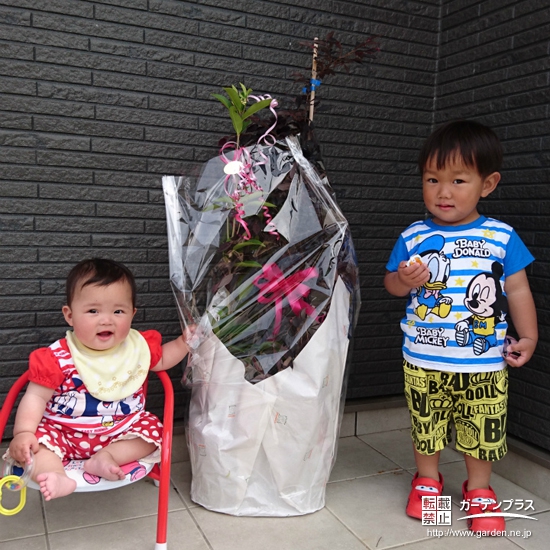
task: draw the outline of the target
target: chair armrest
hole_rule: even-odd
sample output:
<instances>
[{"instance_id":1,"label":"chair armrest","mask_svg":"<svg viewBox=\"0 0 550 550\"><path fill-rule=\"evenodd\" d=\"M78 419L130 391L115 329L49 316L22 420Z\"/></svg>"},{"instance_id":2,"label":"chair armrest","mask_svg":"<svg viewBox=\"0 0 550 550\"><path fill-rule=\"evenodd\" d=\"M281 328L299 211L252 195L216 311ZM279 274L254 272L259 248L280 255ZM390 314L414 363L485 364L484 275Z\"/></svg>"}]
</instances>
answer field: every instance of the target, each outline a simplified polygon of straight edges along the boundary
<instances>
[{"instance_id":1,"label":"chair armrest","mask_svg":"<svg viewBox=\"0 0 550 550\"><path fill-rule=\"evenodd\" d=\"M29 378L29 374L26 370L16 381L9 391L0 411L0 443L2 440L5 428L19 394L28 382Z\"/></svg>"}]
</instances>

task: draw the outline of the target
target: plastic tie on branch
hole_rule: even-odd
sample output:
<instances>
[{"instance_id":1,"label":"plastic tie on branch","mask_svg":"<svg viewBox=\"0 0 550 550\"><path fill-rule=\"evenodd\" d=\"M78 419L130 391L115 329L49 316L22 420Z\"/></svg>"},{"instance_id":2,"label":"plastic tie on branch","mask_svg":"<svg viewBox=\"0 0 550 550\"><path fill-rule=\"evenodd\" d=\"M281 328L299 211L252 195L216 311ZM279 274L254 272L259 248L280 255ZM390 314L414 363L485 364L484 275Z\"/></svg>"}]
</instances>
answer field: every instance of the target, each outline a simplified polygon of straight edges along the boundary
<instances>
[{"instance_id":1,"label":"plastic tie on branch","mask_svg":"<svg viewBox=\"0 0 550 550\"><path fill-rule=\"evenodd\" d=\"M316 91L320 86L322 82L321 80L312 78L311 80L310 78L310 86L304 86L302 91L304 95L311 91Z\"/></svg>"}]
</instances>

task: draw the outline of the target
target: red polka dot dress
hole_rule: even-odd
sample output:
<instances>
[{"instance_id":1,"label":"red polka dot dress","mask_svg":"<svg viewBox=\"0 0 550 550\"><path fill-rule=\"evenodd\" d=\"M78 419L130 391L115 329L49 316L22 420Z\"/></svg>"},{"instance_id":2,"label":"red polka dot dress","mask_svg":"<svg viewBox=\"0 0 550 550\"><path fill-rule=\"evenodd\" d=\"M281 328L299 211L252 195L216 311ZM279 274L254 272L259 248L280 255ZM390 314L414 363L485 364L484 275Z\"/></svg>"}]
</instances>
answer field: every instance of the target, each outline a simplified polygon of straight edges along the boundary
<instances>
[{"instance_id":1,"label":"red polka dot dress","mask_svg":"<svg viewBox=\"0 0 550 550\"><path fill-rule=\"evenodd\" d=\"M39 442L54 452L62 459L86 459L114 441L139 437L156 445L159 451L162 438L162 424L156 416L145 410L145 395L143 385L134 393L120 400L110 402L102 401L89 393L73 362L66 339L61 339L46 348L40 348L31 354L29 363L30 381L54 389L54 392L36 432L36 436ZM145 331L140 334L145 338L151 354L151 367L156 365L162 356L161 335L156 331ZM149 456L151 461L158 461L159 452Z\"/></svg>"}]
</instances>

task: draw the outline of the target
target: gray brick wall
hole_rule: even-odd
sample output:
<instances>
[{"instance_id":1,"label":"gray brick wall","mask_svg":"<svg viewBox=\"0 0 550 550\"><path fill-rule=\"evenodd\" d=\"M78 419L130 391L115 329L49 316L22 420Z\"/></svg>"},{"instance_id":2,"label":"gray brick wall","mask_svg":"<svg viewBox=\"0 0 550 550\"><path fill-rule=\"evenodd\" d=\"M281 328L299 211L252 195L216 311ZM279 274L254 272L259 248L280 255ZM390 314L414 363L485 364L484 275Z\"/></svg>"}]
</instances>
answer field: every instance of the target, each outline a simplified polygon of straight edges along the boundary
<instances>
[{"instance_id":1,"label":"gray brick wall","mask_svg":"<svg viewBox=\"0 0 550 550\"><path fill-rule=\"evenodd\" d=\"M223 110L209 95L224 86L242 81L259 93L270 93L283 101L299 91L290 74L310 66L310 53L298 44L333 30L345 45L352 45L372 34L379 35L382 48L377 61L324 83L319 94L327 110L315 118L330 176L342 205L353 225L363 276L364 307L358 329L356 359L350 383L350 398L400 392L400 373L397 322L400 306L392 302L390 315L381 282L385 261L398 227L421 214L420 196L413 168L415 152L431 127L439 10L438 2L389 0L320 2L309 0L247 0L238 4L230 0L173 1L169 0L0 0L0 268L0 348L0 400L26 364L29 352L60 337L66 328L61 313L65 276L74 262L97 254L123 261L136 273L139 285L137 328L157 328L169 339L179 331L168 279L167 248L161 181L163 173L182 173L216 154L218 139L230 131L230 123ZM155 408L161 398L153 385L149 402ZM181 417L184 399L180 390L176 415ZM176 388L182 372L172 371Z\"/></svg>"},{"instance_id":2,"label":"gray brick wall","mask_svg":"<svg viewBox=\"0 0 550 550\"><path fill-rule=\"evenodd\" d=\"M550 67L548 55L550 51L550 12L548 0L507 1L501 0L453 0L443 2L442 25L435 118L437 123L460 117L473 118L491 126L502 140L505 156L502 180L495 193L483 202L483 211L514 226L537 260L527 270L538 310L540 339L536 354L527 366L520 369L510 369L510 404L508 414L508 433L550 450L550 375L546 364L550 355L550 255L549 205L550 155Z\"/></svg>"},{"instance_id":3,"label":"gray brick wall","mask_svg":"<svg viewBox=\"0 0 550 550\"><path fill-rule=\"evenodd\" d=\"M64 279L71 266L80 259L97 254L121 260L131 267L139 279L138 328L157 328L169 339L179 332L168 280L167 250L161 182L163 173L183 173L216 154L217 140L231 130L222 108L209 95L224 86L242 81L259 93L270 93L283 101L297 91L290 74L310 65L309 55L298 43L333 30L346 46L372 35L379 35L382 49L376 61L323 83L319 94L327 110L314 117L332 185L352 227L361 269L363 307L357 330L348 398L402 393L398 322L404 308L401 300L389 298L382 286L385 262L400 230L424 214L415 162L418 149L434 124L462 111L468 116L503 116L496 129L506 127L508 151L514 151L505 180L529 173L531 198L541 199L543 176L533 163L548 145L541 126L546 119L542 50L543 13L531 17L528 8L537 2L410 0L244 0L238 3L231 0L0 0L0 321L0 400L25 365L29 352L58 338L65 329L61 313ZM528 217L516 212L517 192L503 186L495 214L528 224ZM499 72L513 69L516 89L510 95ZM532 232L533 243L539 258L544 254L542 241ZM160 400L156 385L149 400L155 410ZM182 416L184 397L180 390L177 415ZM522 31L513 31L515 22L522 20ZM181 373L172 371L176 388ZM542 217L543 201L536 204Z\"/></svg>"}]
</instances>

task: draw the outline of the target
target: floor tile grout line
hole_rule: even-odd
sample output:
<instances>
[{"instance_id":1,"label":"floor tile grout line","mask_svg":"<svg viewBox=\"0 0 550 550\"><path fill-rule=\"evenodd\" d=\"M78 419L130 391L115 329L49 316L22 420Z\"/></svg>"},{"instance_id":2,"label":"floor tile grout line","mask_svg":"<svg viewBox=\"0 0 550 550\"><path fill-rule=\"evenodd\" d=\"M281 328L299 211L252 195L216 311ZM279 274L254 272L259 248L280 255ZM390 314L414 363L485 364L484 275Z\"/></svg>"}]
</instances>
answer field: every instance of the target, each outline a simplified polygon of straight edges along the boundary
<instances>
[{"instance_id":1,"label":"floor tile grout line","mask_svg":"<svg viewBox=\"0 0 550 550\"><path fill-rule=\"evenodd\" d=\"M346 482L355 481L355 480L368 478L380 475L394 474L405 473L410 473L406 469L400 468L394 468L396 469L380 471L371 474L357 475L358 476L343 479L339 479L328 481L326 485L333 484L342 482Z\"/></svg>"},{"instance_id":2,"label":"floor tile grout line","mask_svg":"<svg viewBox=\"0 0 550 550\"><path fill-rule=\"evenodd\" d=\"M406 469L381 451L376 448L372 445L363 440L358 436L356 437L363 443L368 446L373 450L388 460L395 464L398 468L402 470L406 470ZM395 431L393 430L388 430L388 432L376 432L379 433L387 433L390 431Z\"/></svg>"},{"instance_id":3,"label":"floor tile grout line","mask_svg":"<svg viewBox=\"0 0 550 550\"><path fill-rule=\"evenodd\" d=\"M47 534L51 535L70 532L84 529L95 528L110 525L123 523L135 520L140 520L151 517L155 517L155 522L158 515L156 510L154 513L148 514L136 515L131 517L119 518L103 522L93 523L86 525L81 525L76 527L59 529L53 530ZM177 512L181 512L186 511L186 508L181 509L169 510L168 513Z\"/></svg>"},{"instance_id":4,"label":"floor tile grout line","mask_svg":"<svg viewBox=\"0 0 550 550\"><path fill-rule=\"evenodd\" d=\"M45 534L32 534L34 535L30 535L12 538L4 539L0 539L0 546L6 543L16 542L20 541L24 541L28 539L34 539L41 538L43 537L46 541L47 546L48 550L51 548Z\"/></svg>"},{"instance_id":5,"label":"floor tile grout line","mask_svg":"<svg viewBox=\"0 0 550 550\"><path fill-rule=\"evenodd\" d=\"M174 491L185 508L187 510L189 507L183 496L183 495L179 490L175 482L171 476L170 481L170 486L172 491Z\"/></svg>"},{"instance_id":6,"label":"floor tile grout line","mask_svg":"<svg viewBox=\"0 0 550 550\"><path fill-rule=\"evenodd\" d=\"M196 517L190 506L194 508L200 508L200 506L187 503L180 492L177 488L175 482L171 480L171 487L178 493L179 501L183 504L183 508L179 510L173 510L169 513L176 513L185 509L191 517L197 528L201 534L202 539L209 550L215 550L208 539L199 522L200 517ZM337 483L351 483L358 480L383 475L401 473L411 474L411 470L415 467L407 468L398 465L397 469L371 474L358 476L328 482L333 485ZM51 545L49 541L49 533L47 521L45 513L46 503L40 497L40 506L43 518L44 534L37 534L8 540L11 541L16 541L35 538L44 536L48 550L51 550ZM326 505L327 510L348 533L364 547L369 550L376 550L376 546L372 547L358 537L353 530L349 527ZM390 550L398 548L406 549L417 545L423 541L431 541L434 537L423 537L417 540L410 540L389 546L381 546L386 550ZM525 550L526 546L522 546L522 542L528 544L527 539L506 536L502 537L508 540L514 544L514 548ZM550 509L541 509L525 514L531 516L538 516L542 519L546 514L550 515ZM388 456L357 436L354 435L378 454L395 464L398 464ZM507 522L507 531L517 530L514 524L520 518L515 518ZM82 526L72 529L63 530L76 532L100 524L96 524L89 526ZM509 480L507 476L500 474L498 475L523 489L528 490L514 481ZM121 522L116 520L111 522L101 523L101 525L107 525ZM189 462L189 460L178 460L175 464ZM140 516L142 518L157 515L155 514L147 514ZM121 521L126 522L139 518L133 517ZM451 464L454 462L463 462L459 459L445 464ZM388 433L397 430L386 430L388 431L376 433ZM458 506L453 501L453 508ZM377 544L382 540L382 537L378 539ZM64 531L53 531L55 533ZM474 536L466 538L477 538ZM365 437L371 434L364 434Z\"/></svg>"},{"instance_id":7,"label":"floor tile grout line","mask_svg":"<svg viewBox=\"0 0 550 550\"><path fill-rule=\"evenodd\" d=\"M382 550L392 550L398 548L405 548L405 549L411 545L415 545L424 541L428 541L433 540L433 537L422 537L417 539L408 541L403 543L399 543L389 546L382 547ZM380 541L384 537L380 537L377 542L377 545ZM378 546L376 546L373 550L377 550Z\"/></svg>"},{"instance_id":8,"label":"floor tile grout line","mask_svg":"<svg viewBox=\"0 0 550 550\"><path fill-rule=\"evenodd\" d=\"M158 519L158 509L149 514L144 514L97 523L92 523L88 525L83 525L73 528L58 529L50 532L48 529L47 520L47 516L45 506L45 502L43 498L41 498L41 507L45 531L44 534L47 538L48 546L47 550L51 550L49 543L49 535L52 534L62 533L72 531L76 531L80 529L91 528L103 525L107 525L121 522L130 521L134 519L141 519L153 516ZM188 510L188 506L172 479L170 479L170 489L175 492L183 508L168 509L168 513Z\"/></svg>"},{"instance_id":9,"label":"floor tile grout line","mask_svg":"<svg viewBox=\"0 0 550 550\"><path fill-rule=\"evenodd\" d=\"M355 539L359 541L359 543L369 550L371 550L367 543L362 540L350 527L341 520L339 516L338 516L331 510L327 504L325 504L325 509L333 516L335 520L343 526L345 530L349 532Z\"/></svg>"},{"instance_id":10,"label":"floor tile grout line","mask_svg":"<svg viewBox=\"0 0 550 550\"><path fill-rule=\"evenodd\" d=\"M193 514L191 509L186 510L190 516L192 520L195 524L199 532L210 550L214 550L214 549L205 533L200 525L199 521L197 519Z\"/></svg>"},{"instance_id":11,"label":"floor tile grout line","mask_svg":"<svg viewBox=\"0 0 550 550\"><path fill-rule=\"evenodd\" d=\"M47 550L51 550L51 546L50 535L48 525L44 499L43 498L41 494L40 498L42 515L43 516L43 520L46 545Z\"/></svg>"}]
</instances>

